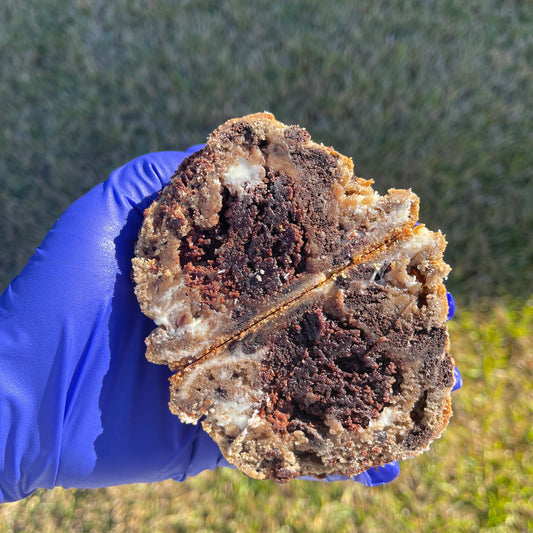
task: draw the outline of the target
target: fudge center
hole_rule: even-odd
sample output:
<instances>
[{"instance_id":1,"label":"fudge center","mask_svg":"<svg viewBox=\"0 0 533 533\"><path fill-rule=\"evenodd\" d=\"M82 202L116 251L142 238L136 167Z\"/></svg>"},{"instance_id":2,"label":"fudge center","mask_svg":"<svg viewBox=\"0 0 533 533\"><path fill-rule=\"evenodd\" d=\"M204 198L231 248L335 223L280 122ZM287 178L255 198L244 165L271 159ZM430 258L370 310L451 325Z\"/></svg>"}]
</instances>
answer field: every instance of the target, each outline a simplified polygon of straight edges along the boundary
<instances>
[{"instance_id":1,"label":"fudge center","mask_svg":"<svg viewBox=\"0 0 533 533\"><path fill-rule=\"evenodd\" d=\"M343 325L325 314L317 304L313 309L305 313L300 321L288 324L275 334L271 342L275 349L270 351L263 361L262 370L268 402L263 407L262 414L280 428L299 429L298 420L310 423L315 427L325 427L326 418L333 418L341 422L345 429L355 431L367 427L371 420L376 419L402 381L399 367L388 354L379 349L380 341L368 347L361 330Z\"/></svg>"}]
</instances>

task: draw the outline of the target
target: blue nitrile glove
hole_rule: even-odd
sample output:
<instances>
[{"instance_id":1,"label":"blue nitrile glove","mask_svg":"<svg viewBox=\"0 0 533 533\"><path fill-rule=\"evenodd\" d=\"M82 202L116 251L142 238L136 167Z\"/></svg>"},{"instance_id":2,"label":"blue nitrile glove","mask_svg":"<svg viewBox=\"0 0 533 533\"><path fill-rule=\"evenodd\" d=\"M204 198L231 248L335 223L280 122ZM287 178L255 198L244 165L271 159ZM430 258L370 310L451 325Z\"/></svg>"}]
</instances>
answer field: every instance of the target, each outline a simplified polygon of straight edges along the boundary
<instances>
[{"instance_id":1,"label":"blue nitrile glove","mask_svg":"<svg viewBox=\"0 0 533 533\"><path fill-rule=\"evenodd\" d=\"M451 293L447 292L448 310L448 314L447 319L448 321L452 319L455 313L456 307L455 302ZM451 391L457 390L461 388L463 383L462 381L462 377L456 365L454 368L454 373L455 383Z\"/></svg>"},{"instance_id":2,"label":"blue nitrile glove","mask_svg":"<svg viewBox=\"0 0 533 533\"><path fill-rule=\"evenodd\" d=\"M201 147L195 146L184 152L166 152L150 154L136 159L112 173L109 179L92 190L72 205L59 219L22 272L0 297L0 502L22 499L38 488L66 487L93 488L137 482L152 482L171 478L181 480L205 470L228 464L215 444L200 426L184 425L168 410L170 369L146 362L144 340L155 325L141 313L134 294L130 275L134 244L143 220L143 211L152 202L185 157ZM398 463L392 463L356 476L355 480L367 485L384 484L399 475Z\"/></svg>"},{"instance_id":3,"label":"blue nitrile glove","mask_svg":"<svg viewBox=\"0 0 533 533\"><path fill-rule=\"evenodd\" d=\"M75 202L60 218L24 269L0 298L0 502L24 498L37 488L50 488L55 486L92 488L136 482L150 482L173 478L179 480L226 463L216 445L199 426L183 425L168 410L168 367L148 363L144 357L144 339L153 327L153 322L142 315L134 294L130 274L134 243L141 225L144 210L167 182L184 157L199 147L193 147L187 152L159 153L139 158L112 173L109 179Z\"/></svg>"}]
</instances>

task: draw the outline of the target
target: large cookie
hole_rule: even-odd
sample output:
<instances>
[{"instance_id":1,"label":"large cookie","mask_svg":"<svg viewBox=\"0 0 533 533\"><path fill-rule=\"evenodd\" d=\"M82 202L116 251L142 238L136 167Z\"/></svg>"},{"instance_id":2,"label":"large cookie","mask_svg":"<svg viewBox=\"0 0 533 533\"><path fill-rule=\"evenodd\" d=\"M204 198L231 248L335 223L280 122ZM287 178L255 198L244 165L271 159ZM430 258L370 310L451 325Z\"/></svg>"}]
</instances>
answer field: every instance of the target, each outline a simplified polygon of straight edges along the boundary
<instances>
[{"instance_id":1,"label":"large cookie","mask_svg":"<svg viewBox=\"0 0 533 533\"><path fill-rule=\"evenodd\" d=\"M447 303L443 280L449 269L442 259L445 243L443 236L416 225L419 199L410 191L393 189L381 197L370 187L372 182L355 177L351 160L313 141L303 128L282 125L270 114L256 114L227 122L210 135L205 148L185 160L155 203L147 210L133 261L136 292L142 311L159 325L147 340L147 358L177 370L171 381L171 410L187 423L201 422L230 461L250 476L285 481L299 475L355 474L366 468L419 454L444 430L450 415L450 391L453 385L453 362L448 352Z\"/></svg>"}]
</instances>

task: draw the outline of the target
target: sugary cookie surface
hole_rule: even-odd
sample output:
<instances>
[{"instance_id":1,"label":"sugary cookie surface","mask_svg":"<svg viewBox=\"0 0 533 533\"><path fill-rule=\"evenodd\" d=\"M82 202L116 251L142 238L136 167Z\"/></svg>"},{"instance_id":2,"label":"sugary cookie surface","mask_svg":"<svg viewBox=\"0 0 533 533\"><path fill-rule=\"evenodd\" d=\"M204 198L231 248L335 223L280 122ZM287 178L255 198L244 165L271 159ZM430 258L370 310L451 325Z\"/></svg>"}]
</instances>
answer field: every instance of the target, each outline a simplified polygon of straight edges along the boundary
<instances>
[{"instance_id":1,"label":"sugary cookie surface","mask_svg":"<svg viewBox=\"0 0 533 533\"><path fill-rule=\"evenodd\" d=\"M453 382L453 362L449 354L446 326L447 303L443 280L450 269L441 259L446 244L443 236L416 225L419 199L410 191L390 189L383 197L372 189L371 182L355 177L351 160L313 141L303 128L283 125L265 113L228 121L212 133L204 148L184 161L156 202L146 211L133 262L136 292L142 311L159 325L147 340L147 359L170 366L176 372L171 381L171 409L183 422L196 423L200 418L229 461L251 476L286 481L299 475L355 474L368 467L419 454L442 432L451 413L449 395Z\"/></svg>"}]
</instances>

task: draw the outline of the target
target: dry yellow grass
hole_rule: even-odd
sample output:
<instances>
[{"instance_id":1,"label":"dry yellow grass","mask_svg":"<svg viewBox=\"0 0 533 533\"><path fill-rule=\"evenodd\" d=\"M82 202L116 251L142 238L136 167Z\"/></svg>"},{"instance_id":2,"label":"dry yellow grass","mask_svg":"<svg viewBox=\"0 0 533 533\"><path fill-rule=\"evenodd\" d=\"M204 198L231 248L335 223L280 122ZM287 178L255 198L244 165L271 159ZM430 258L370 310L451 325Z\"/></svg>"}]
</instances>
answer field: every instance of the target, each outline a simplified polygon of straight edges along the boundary
<instances>
[{"instance_id":1,"label":"dry yellow grass","mask_svg":"<svg viewBox=\"0 0 533 533\"><path fill-rule=\"evenodd\" d=\"M248 479L238 472L227 469L204 473L183 483L169 481L148 485L136 485L94 490L65 490L39 491L24 501L0 507L0 533L15 531L64 532L181 532L190 531L251 532L448 531L529 531L533 523L533 464L531 416L533 411L533 299L528 303L491 306L487 303L467 311L460 311L451 324L453 351L464 377L464 388L454 394L454 416L448 429L427 454L403 463L399 479L383 487L367 488L351 482L332 483L294 481L285 486Z\"/></svg>"}]
</instances>

